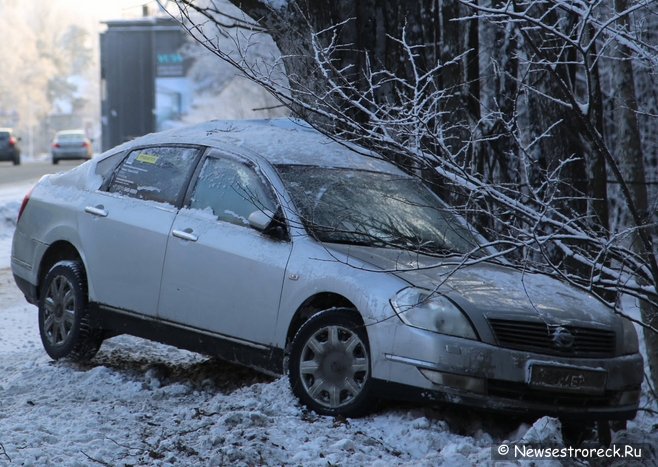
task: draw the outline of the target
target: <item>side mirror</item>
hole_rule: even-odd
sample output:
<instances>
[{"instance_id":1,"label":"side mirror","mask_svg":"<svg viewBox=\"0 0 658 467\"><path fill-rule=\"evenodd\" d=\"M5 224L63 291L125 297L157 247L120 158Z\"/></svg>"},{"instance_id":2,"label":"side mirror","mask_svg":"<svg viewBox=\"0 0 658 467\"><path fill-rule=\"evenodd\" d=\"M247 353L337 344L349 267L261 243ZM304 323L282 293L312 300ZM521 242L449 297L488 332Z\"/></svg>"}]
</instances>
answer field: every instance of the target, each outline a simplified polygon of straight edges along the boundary
<instances>
[{"instance_id":1,"label":"side mirror","mask_svg":"<svg viewBox=\"0 0 658 467\"><path fill-rule=\"evenodd\" d=\"M274 213L267 210L258 210L251 213L248 217L248 222L251 227L263 233L271 224L274 218Z\"/></svg>"}]
</instances>

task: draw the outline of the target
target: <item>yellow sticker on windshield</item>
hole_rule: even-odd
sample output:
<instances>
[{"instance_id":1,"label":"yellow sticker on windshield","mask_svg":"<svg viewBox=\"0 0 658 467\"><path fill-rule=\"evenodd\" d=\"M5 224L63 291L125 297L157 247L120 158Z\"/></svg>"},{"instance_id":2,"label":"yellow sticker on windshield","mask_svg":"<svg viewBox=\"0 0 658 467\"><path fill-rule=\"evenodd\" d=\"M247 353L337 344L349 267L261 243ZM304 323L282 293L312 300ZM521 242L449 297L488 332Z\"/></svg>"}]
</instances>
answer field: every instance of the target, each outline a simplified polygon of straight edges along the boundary
<instances>
[{"instance_id":1,"label":"yellow sticker on windshield","mask_svg":"<svg viewBox=\"0 0 658 467\"><path fill-rule=\"evenodd\" d=\"M136 161L149 164L156 164L157 160L158 160L159 156L150 154L142 153L137 156Z\"/></svg>"}]
</instances>

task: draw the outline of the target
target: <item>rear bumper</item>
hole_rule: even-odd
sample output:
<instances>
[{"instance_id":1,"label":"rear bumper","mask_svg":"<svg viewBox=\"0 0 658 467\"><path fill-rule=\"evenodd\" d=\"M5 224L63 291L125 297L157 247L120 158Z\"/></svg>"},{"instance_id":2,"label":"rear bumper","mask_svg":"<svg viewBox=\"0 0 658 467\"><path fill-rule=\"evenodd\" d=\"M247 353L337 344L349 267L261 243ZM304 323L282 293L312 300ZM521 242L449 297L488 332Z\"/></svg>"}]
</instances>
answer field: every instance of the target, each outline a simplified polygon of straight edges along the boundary
<instances>
[{"instance_id":1,"label":"rear bumper","mask_svg":"<svg viewBox=\"0 0 658 467\"><path fill-rule=\"evenodd\" d=\"M53 160L64 160L91 159L92 155L87 152L86 150L82 151L78 150L62 150L60 151L53 151L52 156Z\"/></svg>"},{"instance_id":2,"label":"rear bumper","mask_svg":"<svg viewBox=\"0 0 658 467\"><path fill-rule=\"evenodd\" d=\"M10 150L0 150L0 161L13 161L19 154L19 153L16 149L12 149Z\"/></svg>"}]
</instances>

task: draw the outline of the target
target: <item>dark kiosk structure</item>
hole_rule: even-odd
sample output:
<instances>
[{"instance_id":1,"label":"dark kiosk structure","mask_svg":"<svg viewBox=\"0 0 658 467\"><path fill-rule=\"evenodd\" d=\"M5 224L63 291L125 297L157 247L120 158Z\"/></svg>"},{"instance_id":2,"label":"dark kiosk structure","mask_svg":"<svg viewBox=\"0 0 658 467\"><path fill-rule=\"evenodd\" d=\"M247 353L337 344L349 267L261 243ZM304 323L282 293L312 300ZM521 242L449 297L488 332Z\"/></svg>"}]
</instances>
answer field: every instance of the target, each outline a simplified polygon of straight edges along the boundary
<instances>
[{"instance_id":1,"label":"dark kiosk structure","mask_svg":"<svg viewBox=\"0 0 658 467\"><path fill-rule=\"evenodd\" d=\"M146 17L130 20L113 20L105 22L107 30L100 35L101 69L101 101L102 151L139 136L166 128L167 121L179 119L188 104L190 86L185 76L187 67L180 50L185 40L184 31L173 19L165 17Z\"/></svg>"}]
</instances>

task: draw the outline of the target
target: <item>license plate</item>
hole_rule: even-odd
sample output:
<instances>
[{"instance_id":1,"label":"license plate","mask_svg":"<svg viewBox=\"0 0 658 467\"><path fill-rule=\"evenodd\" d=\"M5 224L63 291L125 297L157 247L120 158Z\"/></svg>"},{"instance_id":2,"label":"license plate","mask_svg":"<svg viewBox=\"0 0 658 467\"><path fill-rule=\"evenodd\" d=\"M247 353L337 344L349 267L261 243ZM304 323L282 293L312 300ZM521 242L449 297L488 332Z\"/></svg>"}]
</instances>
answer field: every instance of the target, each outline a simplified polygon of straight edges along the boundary
<instances>
[{"instance_id":1,"label":"license plate","mask_svg":"<svg viewBox=\"0 0 658 467\"><path fill-rule=\"evenodd\" d=\"M539 388L557 390L568 392L586 392L596 394L604 393L607 376L608 372L584 369L535 364L531 366L530 385Z\"/></svg>"}]
</instances>

